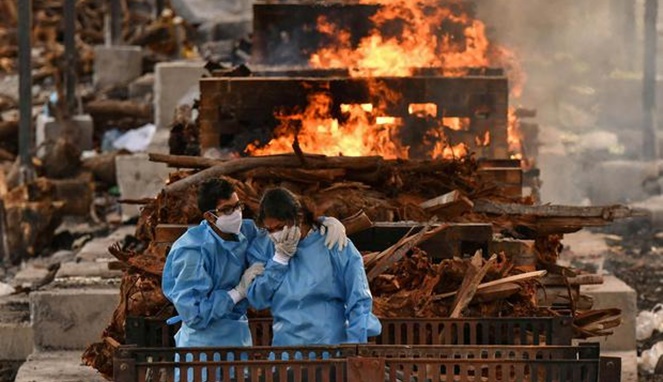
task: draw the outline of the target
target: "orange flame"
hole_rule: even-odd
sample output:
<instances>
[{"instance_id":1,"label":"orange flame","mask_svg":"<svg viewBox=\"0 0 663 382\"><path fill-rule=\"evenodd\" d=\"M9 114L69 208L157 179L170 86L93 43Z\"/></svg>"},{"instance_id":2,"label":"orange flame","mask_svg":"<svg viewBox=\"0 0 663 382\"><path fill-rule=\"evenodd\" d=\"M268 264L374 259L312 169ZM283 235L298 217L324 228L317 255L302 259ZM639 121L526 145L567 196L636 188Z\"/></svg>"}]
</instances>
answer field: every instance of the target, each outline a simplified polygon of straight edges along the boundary
<instances>
[{"instance_id":1,"label":"orange flame","mask_svg":"<svg viewBox=\"0 0 663 382\"><path fill-rule=\"evenodd\" d=\"M523 149L522 142L523 137L522 133L520 129L520 125L519 120L515 112L515 108L509 106L508 115L508 127L507 131L508 133L507 138L509 149L511 159L523 159L522 150Z\"/></svg>"},{"instance_id":2,"label":"orange flame","mask_svg":"<svg viewBox=\"0 0 663 382\"><path fill-rule=\"evenodd\" d=\"M309 104L303 112L290 115L276 115L281 123L275 130L275 138L263 147L251 143L244 151L252 156L291 152L295 136L302 151L330 155L380 155L389 159L410 157L410 147L402 143L398 134L403 124L403 119L388 114L389 106L397 103L402 95L372 77L381 76L413 76L418 68L437 68L445 75L465 75L468 68L493 66L506 67L507 71L520 71L517 61L511 52L490 42L485 34L485 25L465 12L461 2L452 0L451 5L443 6L436 0L360 0L361 3L381 5L371 19L373 28L368 35L354 45L349 31L343 30L324 16L317 18L317 30L333 42L309 56L309 65L314 68L347 68L351 76L367 78L371 103L337 105L343 117L340 121L332 117L334 109L329 93L312 93L309 97ZM469 154L469 148L466 144L450 142L444 131L448 129L456 131L470 131L470 118L448 117L433 103L409 104L408 114L436 125L426 132L421 145L429 149L430 158L457 158ZM476 146L490 145L490 131L474 138ZM459 38L442 31L441 25L452 25L463 33ZM519 92L521 84L512 82L524 80L524 76L509 74L514 92ZM390 35L381 31L392 29L396 24L399 32ZM512 127L509 123L509 144L512 145Z\"/></svg>"},{"instance_id":3,"label":"orange flame","mask_svg":"<svg viewBox=\"0 0 663 382\"><path fill-rule=\"evenodd\" d=\"M340 105L341 111L347 119L343 124L331 117L333 104L330 96L326 93L315 92L308 95L309 104L302 114L283 116L276 116L281 120L281 124L275 129L275 137L267 145L260 147L254 144L250 144L245 151L251 155L266 155L292 152L292 146L296 134L301 148L304 152L318 153L333 156L340 155L349 156L380 155L388 159L407 158L407 147L402 147L395 135L400 125L395 117L385 116L377 116L373 114L374 109L371 104L346 104Z\"/></svg>"},{"instance_id":4,"label":"orange flame","mask_svg":"<svg viewBox=\"0 0 663 382\"><path fill-rule=\"evenodd\" d=\"M433 103L426 103L422 104L410 104L408 107L408 114L413 115L420 117L431 117L433 118L437 116L437 105Z\"/></svg>"},{"instance_id":5,"label":"orange flame","mask_svg":"<svg viewBox=\"0 0 663 382\"><path fill-rule=\"evenodd\" d=\"M442 69L465 69L469 67L484 67L490 64L487 54L490 43L486 37L484 24L478 20L470 20L466 14L455 15L449 8L424 6L419 1L405 0L384 4L371 19L375 27L370 35L362 39L356 48L351 46L350 34L346 31L340 30L323 16L318 17L318 31L330 37L335 42L330 46L324 47L311 55L309 63L313 68L350 68L351 76L411 76L416 68L436 67ZM448 36L443 35L439 36L434 33L447 20L464 26L464 45L460 46ZM395 20L402 23L401 33L395 37L384 36L380 31L380 27Z\"/></svg>"},{"instance_id":6,"label":"orange flame","mask_svg":"<svg viewBox=\"0 0 663 382\"><path fill-rule=\"evenodd\" d=\"M329 94L322 92L314 92L308 95L308 105L303 112L290 115L276 115L282 123L274 130L275 138L265 145L260 147L256 144L249 144L244 152L254 156L287 153L291 152L296 135L300 148L305 152L318 153L333 156L339 155L348 156L380 155L387 159L410 158L410 147L402 144L398 136L403 123L402 118L380 114L379 110L373 104L340 104L339 109L343 115L343 123L332 117L334 105ZM459 158L469 154L469 148L463 143L453 145L447 140L441 118L437 127L432 128L425 134L423 146L428 147L427 157L434 159L445 158ZM429 104L411 104L412 111L421 110L428 114L423 117L432 117L437 111Z\"/></svg>"}]
</instances>

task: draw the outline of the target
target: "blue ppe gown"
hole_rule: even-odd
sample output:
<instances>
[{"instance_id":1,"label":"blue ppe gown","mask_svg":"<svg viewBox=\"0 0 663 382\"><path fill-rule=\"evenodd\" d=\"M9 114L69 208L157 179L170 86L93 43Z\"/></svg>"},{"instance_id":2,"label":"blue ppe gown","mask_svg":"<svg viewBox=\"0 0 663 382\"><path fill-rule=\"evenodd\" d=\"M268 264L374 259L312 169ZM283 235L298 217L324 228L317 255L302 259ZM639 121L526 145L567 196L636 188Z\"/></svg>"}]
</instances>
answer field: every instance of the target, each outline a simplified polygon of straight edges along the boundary
<instances>
[{"instance_id":1,"label":"blue ppe gown","mask_svg":"<svg viewBox=\"0 0 663 382\"><path fill-rule=\"evenodd\" d=\"M173 303L182 321L182 325L175 337L176 347L233 346L252 346L252 340L246 315L248 304L245 299L235 304L228 292L238 284L243 273L247 266L246 255L248 244L256 235L257 230L253 221L245 218L242 223L241 232L237 236L238 241L226 241L219 237L212 229L207 221L202 221L198 226L191 228L175 242L167 257L162 279L163 294Z\"/></svg>"},{"instance_id":2,"label":"blue ppe gown","mask_svg":"<svg viewBox=\"0 0 663 382\"><path fill-rule=\"evenodd\" d=\"M372 299L361 255L350 240L344 251L339 251L337 246L330 250L324 245L324 236L317 230L312 230L306 237L300 240L296 253L286 266L272 259L274 252L274 245L266 234L261 234L253 240L248 251L249 263L262 262L267 263L264 273L256 277L248 290L247 299L255 309L270 309L273 317L273 346L316 345L336 345L344 343L366 343L369 337L378 335L381 330L381 323L372 313Z\"/></svg>"}]
</instances>

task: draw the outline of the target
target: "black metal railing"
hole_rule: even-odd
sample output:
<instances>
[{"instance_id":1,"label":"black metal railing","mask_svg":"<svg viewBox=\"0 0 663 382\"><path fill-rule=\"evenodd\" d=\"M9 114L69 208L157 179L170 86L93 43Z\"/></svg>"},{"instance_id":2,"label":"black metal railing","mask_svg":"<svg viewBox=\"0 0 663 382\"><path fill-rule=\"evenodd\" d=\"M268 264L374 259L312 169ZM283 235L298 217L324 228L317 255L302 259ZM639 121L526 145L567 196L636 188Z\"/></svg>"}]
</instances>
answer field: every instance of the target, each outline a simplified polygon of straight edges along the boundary
<instances>
[{"instance_id":1,"label":"black metal railing","mask_svg":"<svg viewBox=\"0 0 663 382\"><path fill-rule=\"evenodd\" d=\"M132 346L122 346L116 353L114 363L114 382L183 381L336 381L340 382L379 381L397 382L442 381L517 381L578 382L619 381L619 359L601 359L598 343L575 346L510 346L488 345L481 346L431 345L355 345L300 347L197 348L140 348Z\"/></svg>"},{"instance_id":2,"label":"black metal railing","mask_svg":"<svg viewBox=\"0 0 663 382\"><path fill-rule=\"evenodd\" d=\"M480 344L493 345L570 345L573 337L573 331L570 317L535 318L462 318L458 319L440 318L381 318L382 333L370 341L378 344L401 345L476 345ZM126 317L126 343L146 347L175 347L173 337L177 330L176 326L167 326L164 320L141 317ZM272 330L272 318L249 319L249 324L255 346L271 346Z\"/></svg>"}]
</instances>

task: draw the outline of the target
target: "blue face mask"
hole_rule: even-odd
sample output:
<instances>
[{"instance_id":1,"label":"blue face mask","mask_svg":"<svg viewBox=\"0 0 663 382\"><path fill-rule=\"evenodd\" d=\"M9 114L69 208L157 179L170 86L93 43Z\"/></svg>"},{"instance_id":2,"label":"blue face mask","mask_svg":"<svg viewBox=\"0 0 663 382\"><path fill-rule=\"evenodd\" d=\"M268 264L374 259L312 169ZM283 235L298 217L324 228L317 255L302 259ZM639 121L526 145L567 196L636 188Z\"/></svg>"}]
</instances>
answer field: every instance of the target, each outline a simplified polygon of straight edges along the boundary
<instances>
[{"instance_id":1,"label":"blue face mask","mask_svg":"<svg viewBox=\"0 0 663 382\"><path fill-rule=\"evenodd\" d=\"M239 234L242 224L242 212L239 208L229 215L225 215L217 216L216 221L216 226L221 232L233 234Z\"/></svg>"}]
</instances>

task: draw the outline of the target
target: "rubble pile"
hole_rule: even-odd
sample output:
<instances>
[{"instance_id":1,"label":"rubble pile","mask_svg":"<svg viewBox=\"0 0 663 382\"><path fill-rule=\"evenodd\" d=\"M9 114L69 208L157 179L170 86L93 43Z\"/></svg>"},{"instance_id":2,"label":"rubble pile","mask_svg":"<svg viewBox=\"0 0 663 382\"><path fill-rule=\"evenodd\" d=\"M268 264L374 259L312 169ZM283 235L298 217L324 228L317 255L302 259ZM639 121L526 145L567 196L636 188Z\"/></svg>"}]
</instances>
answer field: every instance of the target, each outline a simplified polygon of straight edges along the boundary
<instances>
[{"instance_id":1,"label":"rubble pile","mask_svg":"<svg viewBox=\"0 0 663 382\"><path fill-rule=\"evenodd\" d=\"M33 117L37 119L33 133L38 145L32 153L34 171L27 176L20 167L18 156L19 117L18 107L18 12L16 0L0 0L0 216L6 228L0 229L0 242L6 243L0 249L0 262L16 265L23 260L48 253L50 241L62 219L68 216L82 217L98 223L106 223L106 211L114 208L115 198L108 196L116 184L115 156L130 153L113 145L113 138L153 123L153 76L143 92L131 92L131 83L101 84L92 80L100 74L95 67L95 49L105 44L110 2L98 0L76 0L76 107L65 106L64 75L67 63L64 56L64 38L63 1L33 1L32 42ZM187 25L168 8L156 16L153 2L129 0L121 3L121 40L123 44L134 46L140 57L136 82L153 71L155 64L194 54L195 49L186 38ZM81 113L90 117L92 124L89 145L80 144L80 137L76 131L76 118ZM40 143L39 118L52 118L60 132L53 136L45 126Z\"/></svg>"}]
</instances>

